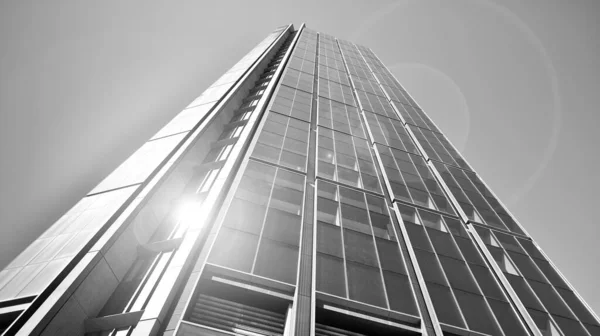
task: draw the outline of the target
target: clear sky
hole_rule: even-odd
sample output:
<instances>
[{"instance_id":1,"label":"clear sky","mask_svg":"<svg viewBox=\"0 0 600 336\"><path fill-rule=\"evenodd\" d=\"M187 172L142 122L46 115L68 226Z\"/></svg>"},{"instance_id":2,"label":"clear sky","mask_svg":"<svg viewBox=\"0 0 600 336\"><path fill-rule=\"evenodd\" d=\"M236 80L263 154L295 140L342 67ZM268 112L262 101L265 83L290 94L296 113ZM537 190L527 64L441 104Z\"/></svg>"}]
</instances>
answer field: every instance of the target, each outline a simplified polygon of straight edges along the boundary
<instances>
[{"instance_id":1,"label":"clear sky","mask_svg":"<svg viewBox=\"0 0 600 336\"><path fill-rule=\"evenodd\" d=\"M291 22L371 47L521 222L596 312L600 312L600 292L596 288L600 274L597 208L600 179L597 173L599 160L600 52L600 1L531 0L383 1L213 1L206 3L196 1L42 1L17 0L0 2L0 268L7 264L23 248L68 209L273 29Z\"/></svg>"}]
</instances>

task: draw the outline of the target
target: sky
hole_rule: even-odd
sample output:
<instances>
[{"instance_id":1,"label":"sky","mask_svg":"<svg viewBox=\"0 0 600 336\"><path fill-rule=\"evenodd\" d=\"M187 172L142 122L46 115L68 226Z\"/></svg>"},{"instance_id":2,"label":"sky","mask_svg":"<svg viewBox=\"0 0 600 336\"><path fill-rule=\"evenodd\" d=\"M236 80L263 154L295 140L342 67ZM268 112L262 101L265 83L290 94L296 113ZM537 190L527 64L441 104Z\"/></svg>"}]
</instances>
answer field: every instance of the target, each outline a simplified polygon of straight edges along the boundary
<instances>
[{"instance_id":1,"label":"sky","mask_svg":"<svg viewBox=\"0 0 600 336\"><path fill-rule=\"evenodd\" d=\"M489 0L309 1L90 1L1 1L0 7L0 269L16 255L264 37L279 25L306 23L309 28L366 45L376 53L509 209L596 312L600 312L600 292L597 287L600 268L599 229L596 209L600 187L599 165L600 47L600 1L521 0Z\"/></svg>"}]
</instances>

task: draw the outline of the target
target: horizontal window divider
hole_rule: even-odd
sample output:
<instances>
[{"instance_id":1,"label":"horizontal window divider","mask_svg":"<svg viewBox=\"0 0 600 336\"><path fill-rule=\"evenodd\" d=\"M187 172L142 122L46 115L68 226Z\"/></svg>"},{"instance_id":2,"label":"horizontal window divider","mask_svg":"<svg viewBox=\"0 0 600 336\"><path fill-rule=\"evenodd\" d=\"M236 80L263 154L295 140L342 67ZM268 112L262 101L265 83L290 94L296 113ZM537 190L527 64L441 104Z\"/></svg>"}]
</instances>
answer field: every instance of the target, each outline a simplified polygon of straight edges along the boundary
<instances>
[{"instance_id":1,"label":"horizontal window divider","mask_svg":"<svg viewBox=\"0 0 600 336\"><path fill-rule=\"evenodd\" d=\"M365 140L370 143L370 139L351 134L343 131L337 130L325 125L317 124L318 127L322 127L329 130L336 132L342 133L342 134L346 135L360 139Z\"/></svg>"},{"instance_id":2,"label":"horizontal window divider","mask_svg":"<svg viewBox=\"0 0 600 336\"><path fill-rule=\"evenodd\" d=\"M404 201L403 200L393 199L392 201L393 203L397 203L401 205L407 205L412 207L430 212L448 217L451 217L455 219L459 219L461 218L457 215L444 212L419 205Z\"/></svg>"},{"instance_id":3,"label":"horizontal window divider","mask_svg":"<svg viewBox=\"0 0 600 336\"><path fill-rule=\"evenodd\" d=\"M348 106L355 107L355 108L360 106L351 104L347 104L349 103L342 101L334 99L336 98L324 96L320 94L319 94L316 96L323 98L334 101L338 103L340 103Z\"/></svg>"},{"instance_id":4,"label":"horizontal window divider","mask_svg":"<svg viewBox=\"0 0 600 336\"><path fill-rule=\"evenodd\" d=\"M278 292L284 295L294 296L293 295L296 289L294 285L252 274L207 262L205 268L205 274L215 275L229 278L230 279L237 279L242 282L244 281L251 285Z\"/></svg>"},{"instance_id":5,"label":"horizontal window divider","mask_svg":"<svg viewBox=\"0 0 600 336\"><path fill-rule=\"evenodd\" d=\"M432 161L432 163L438 163L446 165L450 167L462 170L468 172L477 174L472 170L463 168L449 163L443 162L439 160L429 157L427 160L428 161Z\"/></svg>"},{"instance_id":6,"label":"horizontal window divider","mask_svg":"<svg viewBox=\"0 0 600 336\"><path fill-rule=\"evenodd\" d=\"M320 180L329 183L344 187L350 189L360 192L379 197L385 197L383 193L379 193L369 190L360 188L346 184L345 183L333 180L320 176L318 176L318 172L315 178L317 179L315 180Z\"/></svg>"},{"instance_id":7,"label":"horizontal window divider","mask_svg":"<svg viewBox=\"0 0 600 336\"><path fill-rule=\"evenodd\" d=\"M250 155L250 160L265 164L288 171L299 174L306 175L306 171L302 171L275 163L258 158L251 156Z\"/></svg>"},{"instance_id":8,"label":"horizontal window divider","mask_svg":"<svg viewBox=\"0 0 600 336\"><path fill-rule=\"evenodd\" d=\"M174 250L178 248L181 244L183 238L174 238L176 239L171 239L160 241L150 243L138 246L138 254L150 254L155 253L166 252Z\"/></svg>"},{"instance_id":9,"label":"horizontal window divider","mask_svg":"<svg viewBox=\"0 0 600 336\"><path fill-rule=\"evenodd\" d=\"M348 315L370 321L374 321L380 323L389 325L392 323L403 328L409 328L413 331L420 331L420 329L412 327L421 323L421 318L415 315L411 315L390 310L380 307L357 301L345 298L318 291L316 291L316 305L320 306L324 309ZM348 308L339 308L339 306L346 307Z\"/></svg>"},{"instance_id":10,"label":"horizontal window divider","mask_svg":"<svg viewBox=\"0 0 600 336\"><path fill-rule=\"evenodd\" d=\"M468 220L465 224L470 224L476 227L479 227L492 230L493 231L498 232L512 236L523 239L528 240L533 242L533 240L531 237L517 233L510 231L502 229L489 225L483 223L479 223L474 221Z\"/></svg>"},{"instance_id":11,"label":"horizontal window divider","mask_svg":"<svg viewBox=\"0 0 600 336\"><path fill-rule=\"evenodd\" d=\"M269 108L268 113L277 113L279 115L285 116L285 117L300 121L304 123L309 124L309 122L305 120L295 117L294 116L281 113L277 112L278 111L270 110ZM312 111L311 110L311 114L316 112ZM265 118L267 117L266 115Z\"/></svg>"},{"instance_id":12,"label":"horizontal window divider","mask_svg":"<svg viewBox=\"0 0 600 336\"><path fill-rule=\"evenodd\" d=\"M490 336L490 335L472 330L463 328L457 326L451 325L441 322L440 321L440 325L442 329L442 330L453 333L454 334L462 336Z\"/></svg>"},{"instance_id":13,"label":"horizontal window divider","mask_svg":"<svg viewBox=\"0 0 600 336\"><path fill-rule=\"evenodd\" d=\"M237 281L216 276L212 276L211 280L229 285L238 287L243 288L247 290L257 292L268 295L287 300L291 302L294 299L292 295L279 292L263 288L259 286L252 285Z\"/></svg>"},{"instance_id":14,"label":"horizontal window divider","mask_svg":"<svg viewBox=\"0 0 600 336\"><path fill-rule=\"evenodd\" d=\"M296 90L311 94L314 94L314 88L313 91L307 91L302 89L298 87L295 87L282 83L280 83L279 86L285 86L294 90ZM281 80L279 81L281 82Z\"/></svg>"},{"instance_id":15,"label":"horizontal window divider","mask_svg":"<svg viewBox=\"0 0 600 336\"><path fill-rule=\"evenodd\" d=\"M118 329L136 325L140 320L144 312L143 310L139 311L131 312L87 319L84 322L85 333L89 333L103 331L108 331L114 329Z\"/></svg>"}]
</instances>

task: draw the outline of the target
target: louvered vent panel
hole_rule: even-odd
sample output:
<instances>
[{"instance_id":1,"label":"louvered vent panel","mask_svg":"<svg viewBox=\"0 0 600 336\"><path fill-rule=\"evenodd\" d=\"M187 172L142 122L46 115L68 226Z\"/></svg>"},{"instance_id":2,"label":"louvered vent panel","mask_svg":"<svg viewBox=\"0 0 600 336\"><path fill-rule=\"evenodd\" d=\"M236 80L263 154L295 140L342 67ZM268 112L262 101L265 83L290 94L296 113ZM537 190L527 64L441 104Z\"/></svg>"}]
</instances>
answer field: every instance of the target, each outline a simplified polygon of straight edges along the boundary
<instances>
[{"instance_id":1,"label":"louvered vent panel","mask_svg":"<svg viewBox=\"0 0 600 336\"><path fill-rule=\"evenodd\" d=\"M234 333L238 335L250 335L254 334L270 336L283 335L285 319L285 315L214 297L200 294L188 319L191 322Z\"/></svg>"},{"instance_id":2,"label":"louvered vent panel","mask_svg":"<svg viewBox=\"0 0 600 336\"><path fill-rule=\"evenodd\" d=\"M366 336L363 334L361 334L344 330L342 329L336 328L329 326L317 323L315 329L315 335L318 336Z\"/></svg>"}]
</instances>

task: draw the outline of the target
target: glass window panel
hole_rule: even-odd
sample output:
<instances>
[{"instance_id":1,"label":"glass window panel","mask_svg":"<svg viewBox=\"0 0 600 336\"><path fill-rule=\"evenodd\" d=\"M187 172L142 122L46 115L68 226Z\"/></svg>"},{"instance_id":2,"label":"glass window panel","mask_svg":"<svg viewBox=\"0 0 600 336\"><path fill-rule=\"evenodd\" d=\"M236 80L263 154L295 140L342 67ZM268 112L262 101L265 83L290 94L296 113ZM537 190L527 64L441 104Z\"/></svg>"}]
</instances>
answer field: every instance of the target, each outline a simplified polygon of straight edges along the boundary
<instances>
[{"instance_id":1,"label":"glass window panel","mask_svg":"<svg viewBox=\"0 0 600 336\"><path fill-rule=\"evenodd\" d=\"M504 332L505 335L509 336L524 336L528 335L515 313L511 307L508 303L491 299L487 299L495 316Z\"/></svg>"},{"instance_id":2,"label":"glass window panel","mask_svg":"<svg viewBox=\"0 0 600 336\"><path fill-rule=\"evenodd\" d=\"M378 268L368 266L348 261L346 264L347 265L349 298L358 301L377 306L386 308L386 304L380 272Z\"/></svg>"},{"instance_id":3,"label":"glass window panel","mask_svg":"<svg viewBox=\"0 0 600 336\"><path fill-rule=\"evenodd\" d=\"M436 230L444 232L448 232L442 220L442 216L425 211L418 210L419 214L422 220L422 224L427 227L432 228Z\"/></svg>"},{"instance_id":4,"label":"glass window panel","mask_svg":"<svg viewBox=\"0 0 600 336\"><path fill-rule=\"evenodd\" d=\"M533 260L539 268L552 284L555 286L567 289L569 289L568 285L564 281L562 278L556 271L547 261L534 258Z\"/></svg>"},{"instance_id":5,"label":"glass window panel","mask_svg":"<svg viewBox=\"0 0 600 336\"><path fill-rule=\"evenodd\" d=\"M363 209L367 209L363 193L353 190L348 188L340 187L339 191L340 201L343 203L357 207Z\"/></svg>"},{"instance_id":6,"label":"glass window panel","mask_svg":"<svg viewBox=\"0 0 600 336\"><path fill-rule=\"evenodd\" d=\"M429 282L432 282L446 286L448 285L442 273L439 263L436 258L435 254L420 250L416 249L415 252L421 271L425 280Z\"/></svg>"},{"instance_id":7,"label":"glass window panel","mask_svg":"<svg viewBox=\"0 0 600 336\"><path fill-rule=\"evenodd\" d=\"M517 242L517 241L514 237L498 232L494 233L497 239L503 247L507 250L509 250L521 253L525 253L525 252Z\"/></svg>"},{"instance_id":8,"label":"glass window panel","mask_svg":"<svg viewBox=\"0 0 600 336\"><path fill-rule=\"evenodd\" d=\"M565 335L572 336L587 336L587 332L585 330L577 320L570 319L555 315L552 316L556 322Z\"/></svg>"},{"instance_id":9,"label":"glass window panel","mask_svg":"<svg viewBox=\"0 0 600 336\"><path fill-rule=\"evenodd\" d=\"M280 164L283 166L301 171L305 171L306 163L306 156L290 152L284 149L281 154L280 160Z\"/></svg>"},{"instance_id":10,"label":"glass window panel","mask_svg":"<svg viewBox=\"0 0 600 336\"><path fill-rule=\"evenodd\" d=\"M317 204L317 220L325 222L335 225L339 225L338 218L338 202L322 197L318 197Z\"/></svg>"},{"instance_id":11,"label":"glass window panel","mask_svg":"<svg viewBox=\"0 0 600 336\"><path fill-rule=\"evenodd\" d=\"M593 336L600 336L600 327L595 325L592 325L584 323L584 327L588 330L589 334Z\"/></svg>"},{"instance_id":12,"label":"glass window panel","mask_svg":"<svg viewBox=\"0 0 600 336\"><path fill-rule=\"evenodd\" d=\"M432 244L434 247L437 253L457 259L463 260L458 249L452 240L452 236L448 233L445 233L434 229L426 228L428 234Z\"/></svg>"},{"instance_id":13,"label":"glass window panel","mask_svg":"<svg viewBox=\"0 0 600 336\"><path fill-rule=\"evenodd\" d=\"M402 219L403 222L408 223L420 224L420 220L418 217L416 213L416 209L414 208L403 205L397 205L397 206L400 211Z\"/></svg>"},{"instance_id":14,"label":"glass window panel","mask_svg":"<svg viewBox=\"0 0 600 336\"><path fill-rule=\"evenodd\" d=\"M473 263L481 265L486 265L478 251L471 240L466 238L458 237L454 237L456 242L465 258L469 263Z\"/></svg>"},{"instance_id":15,"label":"glass window panel","mask_svg":"<svg viewBox=\"0 0 600 336\"><path fill-rule=\"evenodd\" d=\"M346 259L352 261L376 267L378 267L377 257L372 236L350 230L344 229L344 239L345 255Z\"/></svg>"},{"instance_id":16,"label":"glass window panel","mask_svg":"<svg viewBox=\"0 0 600 336\"><path fill-rule=\"evenodd\" d=\"M473 293L480 294L480 293L472 277L469 272L467 265L463 262L458 260L439 255L439 259L450 284L454 288L466 291Z\"/></svg>"},{"instance_id":17,"label":"glass window panel","mask_svg":"<svg viewBox=\"0 0 600 336\"><path fill-rule=\"evenodd\" d=\"M434 252L432 248L428 238L421 226L415 224L411 224L408 222L406 222L405 226L412 245L414 248L421 249Z\"/></svg>"},{"instance_id":18,"label":"glass window panel","mask_svg":"<svg viewBox=\"0 0 600 336\"><path fill-rule=\"evenodd\" d=\"M454 299L448 287L441 286L430 282L426 282L427 288L435 309L436 314L440 322L464 328L465 327Z\"/></svg>"},{"instance_id":19,"label":"glass window panel","mask_svg":"<svg viewBox=\"0 0 600 336\"><path fill-rule=\"evenodd\" d=\"M532 288L544 305L549 312L554 315L555 314L569 318L575 318L571 313L563 302L550 285L529 280L528 282Z\"/></svg>"},{"instance_id":20,"label":"glass window panel","mask_svg":"<svg viewBox=\"0 0 600 336\"><path fill-rule=\"evenodd\" d=\"M11 279L0 291L0 301L16 298L18 293L43 269L46 264L44 263L40 263L23 267L18 274Z\"/></svg>"},{"instance_id":21,"label":"glass window panel","mask_svg":"<svg viewBox=\"0 0 600 336\"><path fill-rule=\"evenodd\" d=\"M277 185L273 188L270 202L269 207L278 209L284 211L288 212L295 215L300 215L302 211L303 196L304 196L303 192L298 190L280 186Z\"/></svg>"},{"instance_id":22,"label":"glass window panel","mask_svg":"<svg viewBox=\"0 0 600 336\"><path fill-rule=\"evenodd\" d=\"M90 194L96 193L129 185L143 182L171 152L175 147L183 138L186 134L182 134L147 142L93 189Z\"/></svg>"},{"instance_id":23,"label":"glass window panel","mask_svg":"<svg viewBox=\"0 0 600 336\"><path fill-rule=\"evenodd\" d=\"M530 258L524 255L510 251L506 251L510 256L512 260L517 266L519 270L524 277L541 282L547 282L541 273L537 268Z\"/></svg>"},{"instance_id":24,"label":"glass window panel","mask_svg":"<svg viewBox=\"0 0 600 336\"><path fill-rule=\"evenodd\" d=\"M337 194L337 186L328 182L318 181L318 196L323 197L325 197L331 200L336 200L338 199Z\"/></svg>"},{"instance_id":25,"label":"glass window panel","mask_svg":"<svg viewBox=\"0 0 600 336\"><path fill-rule=\"evenodd\" d=\"M590 312L572 291L561 288L556 288L560 295L565 301L577 316L582 322L597 325L599 325L596 320Z\"/></svg>"},{"instance_id":26,"label":"glass window panel","mask_svg":"<svg viewBox=\"0 0 600 336\"><path fill-rule=\"evenodd\" d=\"M414 315L418 315L418 313L409 280L408 276L403 275L387 271L383 272L390 309L404 313Z\"/></svg>"},{"instance_id":27,"label":"glass window panel","mask_svg":"<svg viewBox=\"0 0 600 336\"><path fill-rule=\"evenodd\" d=\"M317 270L316 275L316 290L338 296L342 297L346 297L346 290L343 261L342 259L319 253L318 252L316 263Z\"/></svg>"},{"instance_id":28,"label":"glass window panel","mask_svg":"<svg viewBox=\"0 0 600 336\"><path fill-rule=\"evenodd\" d=\"M89 231L82 231L77 233L74 238L69 241L58 253L55 257L55 259L63 258L64 257L73 256L78 253L85 244L88 243L91 238L95 233L95 230L91 230Z\"/></svg>"},{"instance_id":29,"label":"glass window panel","mask_svg":"<svg viewBox=\"0 0 600 336\"><path fill-rule=\"evenodd\" d=\"M252 156L266 161L273 162L278 162L278 161L280 154L280 149L275 147L270 146L259 142L260 143L257 143L253 151Z\"/></svg>"},{"instance_id":30,"label":"glass window panel","mask_svg":"<svg viewBox=\"0 0 600 336\"><path fill-rule=\"evenodd\" d=\"M392 223L390 217L385 215L370 211L369 213L374 233L375 236L391 240L395 240L395 235L392 227Z\"/></svg>"},{"instance_id":31,"label":"glass window panel","mask_svg":"<svg viewBox=\"0 0 600 336\"><path fill-rule=\"evenodd\" d=\"M38 239L34 241L20 254L6 267L11 268L18 267L26 265L41 252L53 241L53 238L46 238L42 239Z\"/></svg>"},{"instance_id":32,"label":"glass window panel","mask_svg":"<svg viewBox=\"0 0 600 336\"><path fill-rule=\"evenodd\" d=\"M345 168L338 166L337 169L338 176L338 181L355 187L362 187L361 183L360 182L360 177L358 172L350 169Z\"/></svg>"},{"instance_id":33,"label":"glass window panel","mask_svg":"<svg viewBox=\"0 0 600 336\"><path fill-rule=\"evenodd\" d=\"M241 231L230 229L222 226L211 251L209 258L209 262L246 272L250 272L251 270L258 242L258 236Z\"/></svg>"},{"instance_id":34,"label":"glass window panel","mask_svg":"<svg viewBox=\"0 0 600 336\"><path fill-rule=\"evenodd\" d=\"M451 233L456 236L464 237L469 238L469 236L467 232L461 222L458 220L446 217L444 217L444 220L446 224L447 224L449 228Z\"/></svg>"},{"instance_id":35,"label":"glass window panel","mask_svg":"<svg viewBox=\"0 0 600 336\"><path fill-rule=\"evenodd\" d=\"M15 268L11 269L7 269L0 271L0 289L2 289L20 270L21 272L21 268Z\"/></svg>"},{"instance_id":36,"label":"glass window panel","mask_svg":"<svg viewBox=\"0 0 600 336\"><path fill-rule=\"evenodd\" d=\"M525 248L531 257L543 260L545 260L544 256L542 254L538 248L536 247L532 241L522 239L518 239L521 246Z\"/></svg>"},{"instance_id":37,"label":"glass window panel","mask_svg":"<svg viewBox=\"0 0 600 336\"><path fill-rule=\"evenodd\" d=\"M366 210L364 209L342 203L341 202L342 223L345 228L349 228L355 230L369 234L371 234L368 215Z\"/></svg>"},{"instance_id":38,"label":"glass window panel","mask_svg":"<svg viewBox=\"0 0 600 336\"><path fill-rule=\"evenodd\" d=\"M487 267L471 264L469 266L485 296L501 300L506 301L499 286L498 285Z\"/></svg>"},{"instance_id":39,"label":"glass window panel","mask_svg":"<svg viewBox=\"0 0 600 336\"><path fill-rule=\"evenodd\" d=\"M54 260L47 263L45 267L38 273L36 277L32 279L32 281L27 284L27 286L17 295L22 297L27 296L36 295L42 292L46 287L65 267L72 258L64 258L62 259Z\"/></svg>"},{"instance_id":40,"label":"glass window panel","mask_svg":"<svg viewBox=\"0 0 600 336\"><path fill-rule=\"evenodd\" d=\"M544 336L561 336L557 328L554 324L550 319L549 315L543 312L527 308L528 312Z\"/></svg>"},{"instance_id":41,"label":"glass window panel","mask_svg":"<svg viewBox=\"0 0 600 336\"><path fill-rule=\"evenodd\" d=\"M273 240L296 246L300 245L299 244L301 221L302 216L289 213L289 212L271 208L268 211L264 228L263 235Z\"/></svg>"},{"instance_id":42,"label":"glass window panel","mask_svg":"<svg viewBox=\"0 0 600 336\"><path fill-rule=\"evenodd\" d=\"M493 318L491 313L486 305L483 297L478 295L458 290L455 290L454 293L464 316L470 329L488 334L497 335L501 334Z\"/></svg>"},{"instance_id":43,"label":"glass window panel","mask_svg":"<svg viewBox=\"0 0 600 336\"><path fill-rule=\"evenodd\" d=\"M292 284L296 284L296 275L298 260L298 248L290 245L283 244L267 239L262 239L256 262L254 273L265 277Z\"/></svg>"},{"instance_id":44,"label":"glass window panel","mask_svg":"<svg viewBox=\"0 0 600 336\"><path fill-rule=\"evenodd\" d=\"M381 268L384 270L390 271L407 275L406 269L397 242L383 239L376 238L376 242L379 259L381 263Z\"/></svg>"},{"instance_id":45,"label":"glass window panel","mask_svg":"<svg viewBox=\"0 0 600 336\"><path fill-rule=\"evenodd\" d=\"M509 274L505 274L505 276L508 280L514 290L521 301L526 307L538 310L543 312L544 309L539 302L531 290L526 284L524 279L518 276L513 275Z\"/></svg>"},{"instance_id":46,"label":"glass window panel","mask_svg":"<svg viewBox=\"0 0 600 336\"><path fill-rule=\"evenodd\" d=\"M225 226L255 234L259 234L261 230L266 210L266 207L262 205L258 205L238 198L234 198L228 211L223 224Z\"/></svg>"},{"instance_id":47,"label":"glass window panel","mask_svg":"<svg viewBox=\"0 0 600 336\"><path fill-rule=\"evenodd\" d=\"M340 228L332 225L323 223L324 222L317 222L317 250L318 252L327 254L342 258L343 256L341 234Z\"/></svg>"}]
</instances>

